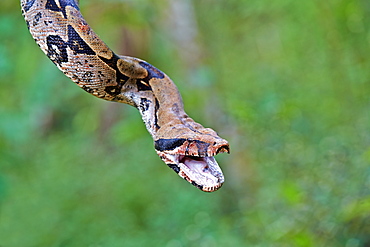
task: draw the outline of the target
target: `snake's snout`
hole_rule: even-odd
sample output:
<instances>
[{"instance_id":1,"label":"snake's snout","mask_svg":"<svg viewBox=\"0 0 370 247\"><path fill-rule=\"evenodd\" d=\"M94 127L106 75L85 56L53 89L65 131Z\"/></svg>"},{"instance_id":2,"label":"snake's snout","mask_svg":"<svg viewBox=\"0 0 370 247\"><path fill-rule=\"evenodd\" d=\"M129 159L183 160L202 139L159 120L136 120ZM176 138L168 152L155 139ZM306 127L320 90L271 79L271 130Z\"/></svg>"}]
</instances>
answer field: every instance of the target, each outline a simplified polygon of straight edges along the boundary
<instances>
[{"instance_id":1,"label":"snake's snout","mask_svg":"<svg viewBox=\"0 0 370 247\"><path fill-rule=\"evenodd\" d=\"M229 145L227 141L217 136L212 131L205 129L210 133L203 133L196 136L179 135L183 138L172 138L166 139L162 138L155 140L155 148L158 154L165 163L181 177L193 185L205 192L212 192L218 190L224 182L224 177L222 171L217 162L214 156L220 153L229 153Z\"/></svg>"}]
</instances>

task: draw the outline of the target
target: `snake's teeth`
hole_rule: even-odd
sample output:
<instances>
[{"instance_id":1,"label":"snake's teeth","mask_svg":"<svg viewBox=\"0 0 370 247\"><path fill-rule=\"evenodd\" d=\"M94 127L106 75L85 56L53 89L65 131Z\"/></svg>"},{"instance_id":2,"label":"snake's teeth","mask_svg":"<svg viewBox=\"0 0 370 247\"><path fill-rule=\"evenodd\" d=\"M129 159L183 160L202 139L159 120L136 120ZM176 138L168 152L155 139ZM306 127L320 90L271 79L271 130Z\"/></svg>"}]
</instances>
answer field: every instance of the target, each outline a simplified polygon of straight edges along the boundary
<instances>
[{"instance_id":1,"label":"snake's teeth","mask_svg":"<svg viewBox=\"0 0 370 247\"><path fill-rule=\"evenodd\" d=\"M223 183L218 186L206 187L204 187L202 189L202 191L207 192L213 192L221 188L223 184Z\"/></svg>"}]
</instances>

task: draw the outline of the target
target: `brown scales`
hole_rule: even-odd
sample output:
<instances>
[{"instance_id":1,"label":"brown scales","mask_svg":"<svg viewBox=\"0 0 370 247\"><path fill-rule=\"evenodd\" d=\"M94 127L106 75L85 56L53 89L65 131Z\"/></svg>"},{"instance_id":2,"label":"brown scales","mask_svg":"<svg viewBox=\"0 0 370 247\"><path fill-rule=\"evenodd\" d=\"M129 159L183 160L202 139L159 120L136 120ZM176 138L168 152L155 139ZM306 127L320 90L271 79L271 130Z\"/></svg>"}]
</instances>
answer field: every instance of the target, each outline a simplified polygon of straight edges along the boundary
<instances>
[{"instance_id":1,"label":"brown scales","mask_svg":"<svg viewBox=\"0 0 370 247\"><path fill-rule=\"evenodd\" d=\"M184 112L182 100L177 88L170 78L162 72L145 61L135 58L116 55L93 31L83 18L79 10L77 2L73 0L21 0L22 12L32 35L41 49L56 65L60 70L83 89L94 96L107 100L125 103L137 107L149 132L152 136L156 144L156 151L165 163L173 169L183 178L203 191L212 192L221 187L224 180L222 173L213 156L223 152L229 152L229 146L227 141L219 137L216 132L195 122Z\"/></svg>"}]
</instances>

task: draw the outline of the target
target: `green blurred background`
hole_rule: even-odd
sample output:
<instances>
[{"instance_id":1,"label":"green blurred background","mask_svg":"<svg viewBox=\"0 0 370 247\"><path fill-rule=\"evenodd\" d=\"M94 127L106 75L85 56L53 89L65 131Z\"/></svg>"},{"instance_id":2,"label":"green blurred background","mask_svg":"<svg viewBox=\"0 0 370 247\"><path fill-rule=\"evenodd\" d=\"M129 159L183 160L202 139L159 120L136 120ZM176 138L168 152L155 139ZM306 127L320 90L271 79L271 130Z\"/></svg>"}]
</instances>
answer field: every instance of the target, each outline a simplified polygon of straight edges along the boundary
<instances>
[{"instance_id":1,"label":"green blurred background","mask_svg":"<svg viewBox=\"0 0 370 247\"><path fill-rule=\"evenodd\" d=\"M286 0L269 1L249 0L80 0L82 12L95 31L118 53L142 58L167 73L177 84L183 96L187 113L205 126L213 128L231 144L231 154L217 157L226 177L225 185L215 193L203 193L181 179L160 160L155 153L152 140L146 130L136 109L127 105L102 101L82 91L59 71L39 49L29 34L20 12L19 1L3 0L0 6L0 247L35 247L74 246L78 247L153 246L177 247L186 246L330 246L363 247L370 245L370 2L366 0L308 1Z\"/></svg>"}]
</instances>

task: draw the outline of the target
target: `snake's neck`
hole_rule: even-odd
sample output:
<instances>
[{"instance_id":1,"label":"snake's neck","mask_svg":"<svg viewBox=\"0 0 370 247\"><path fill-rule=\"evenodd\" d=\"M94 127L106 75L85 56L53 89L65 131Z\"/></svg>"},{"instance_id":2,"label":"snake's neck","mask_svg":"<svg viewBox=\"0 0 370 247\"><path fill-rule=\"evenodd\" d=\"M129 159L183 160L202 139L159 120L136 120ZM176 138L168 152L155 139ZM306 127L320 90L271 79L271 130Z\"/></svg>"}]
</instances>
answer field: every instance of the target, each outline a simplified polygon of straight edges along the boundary
<instances>
[{"instance_id":1,"label":"snake's neck","mask_svg":"<svg viewBox=\"0 0 370 247\"><path fill-rule=\"evenodd\" d=\"M134 93L126 94L132 96L129 101L133 102L140 112L147 129L152 136L155 143L155 149L160 158L181 177L204 191L209 192L214 191L221 187L224 181L223 174L214 157L217 153L229 152L229 146L227 141L218 136L216 132L197 123L185 113L180 93L175 85L169 77L154 67L147 63L139 62L147 71L147 77L151 79L141 81L142 85L136 87L125 87L134 89Z\"/></svg>"},{"instance_id":2,"label":"snake's neck","mask_svg":"<svg viewBox=\"0 0 370 247\"><path fill-rule=\"evenodd\" d=\"M228 145L227 141L218 136L214 130L207 128L196 122L185 113L182 98L176 86L168 76L158 69L146 62L135 58L120 56L121 58L131 62L130 68L145 68L145 72L141 74L136 71L135 75L126 71L126 75L132 78L133 84L130 86L130 79L123 87L121 93L116 97L117 101L128 103L136 107L140 112L147 129L152 136L157 145L165 140L185 140L189 142L195 141L199 143L203 142L208 144L208 148L196 150L187 146L186 153L196 156L213 156L220 152L228 152ZM121 71L125 72L122 67Z\"/></svg>"}]
</instances>

